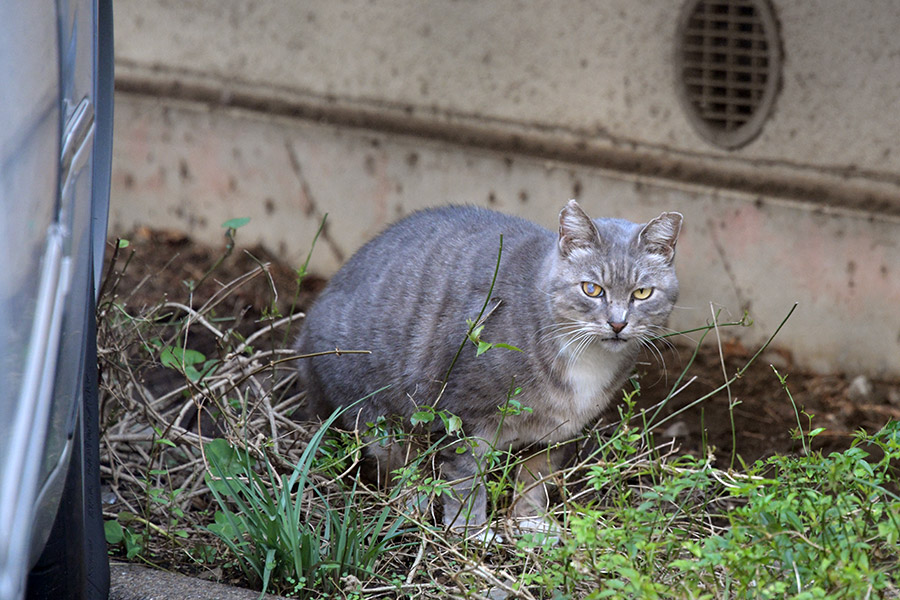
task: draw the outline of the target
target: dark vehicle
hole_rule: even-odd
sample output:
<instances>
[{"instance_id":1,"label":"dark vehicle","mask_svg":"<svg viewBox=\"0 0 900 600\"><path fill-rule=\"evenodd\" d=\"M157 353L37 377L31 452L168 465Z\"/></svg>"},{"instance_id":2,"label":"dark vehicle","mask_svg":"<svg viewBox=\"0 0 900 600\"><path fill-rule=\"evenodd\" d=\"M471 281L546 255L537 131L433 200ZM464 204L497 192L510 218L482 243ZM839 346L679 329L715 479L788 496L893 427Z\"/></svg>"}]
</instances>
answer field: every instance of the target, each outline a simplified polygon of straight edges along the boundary
<instances>
[{"instance_id":1,"label":"dark vehicle","mask_svg":"<svg viewBox=\"0 0 900 600\"><path fill-rule=\"evenodd\" d=\"M95 307L106 233L111 159L113 66L112 11L110 0L5 0L0 3L0 285L0 579L0 598L107 598L109 574L99 495L97 376Z\"/></svg>"}]
</instances>

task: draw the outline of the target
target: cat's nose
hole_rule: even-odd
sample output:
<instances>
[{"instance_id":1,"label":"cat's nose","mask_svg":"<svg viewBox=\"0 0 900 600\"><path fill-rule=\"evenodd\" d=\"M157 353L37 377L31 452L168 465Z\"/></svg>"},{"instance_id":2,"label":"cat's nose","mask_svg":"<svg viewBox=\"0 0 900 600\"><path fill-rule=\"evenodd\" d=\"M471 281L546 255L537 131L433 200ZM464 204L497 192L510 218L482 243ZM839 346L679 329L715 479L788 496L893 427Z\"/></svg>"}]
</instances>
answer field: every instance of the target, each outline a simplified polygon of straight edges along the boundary
<instances>
[{"instance_id":1,"label":"cat's nose","mask_svg":"<svg viewBox=\"0 0 900 600\"><path fill-rule=\"evenodd\" d=\"M626 327L627 323L626 321L613 321L609 320L608 323L612 330L617 334L618 334Z\"/></svg>"}]
</instances>

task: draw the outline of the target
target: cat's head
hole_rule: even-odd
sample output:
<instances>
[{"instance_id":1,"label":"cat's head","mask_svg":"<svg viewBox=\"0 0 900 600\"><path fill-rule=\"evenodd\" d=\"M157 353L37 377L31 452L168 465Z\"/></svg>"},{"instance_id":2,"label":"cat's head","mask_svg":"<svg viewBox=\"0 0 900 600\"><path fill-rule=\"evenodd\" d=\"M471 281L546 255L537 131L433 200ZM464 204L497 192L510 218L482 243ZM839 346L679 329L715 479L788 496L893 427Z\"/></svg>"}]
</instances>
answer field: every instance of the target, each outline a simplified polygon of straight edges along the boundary
<instances>
[{"instance_id":1,"label":"cat's head","mask_svg":"<svg viewBox=\"0 0 900 600\"><path fill-rule=\"evenodd\" d=\"M573 199L560 212L558 241L551 260L548 275L551 310L556 322L554 337L569 354L596 343L608 351L635 349L640 342L664 332L663 328L678 296L678 284L674 267L675 247L682 223L682 214L667 211L644 225L618 219L590 219Z\"/></svg>"}]
</instances>

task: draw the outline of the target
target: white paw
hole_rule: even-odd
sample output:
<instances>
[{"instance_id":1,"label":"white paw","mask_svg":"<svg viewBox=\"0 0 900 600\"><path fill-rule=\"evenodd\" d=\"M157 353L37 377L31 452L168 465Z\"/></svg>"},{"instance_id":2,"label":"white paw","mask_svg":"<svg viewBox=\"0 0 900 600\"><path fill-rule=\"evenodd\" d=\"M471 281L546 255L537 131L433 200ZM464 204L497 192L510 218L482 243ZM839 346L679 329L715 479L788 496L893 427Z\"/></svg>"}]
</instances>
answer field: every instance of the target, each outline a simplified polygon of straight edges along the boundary
<instances>
[{"instance_id":1,"label":"white paw","mask_svg":"<svg viewBox=\"0 0 900 600\"><path fill-rule=\"evenodd\" d=\"M461 537L467 541L473 541L484 545L499 544L503 544L504 538L490 527L486 526L478 527L471 526L469 527L452 527L450 530L452 533Z\"/></svg>"},{"instance_id":2,"label":"white paw","mask_svg":"<svg viewBox=\"0 0 900 600\"><path fill-rule=\"evenodd\" d=\"M560 537L560 528L556 523L550 520L539 517L521 517L514 520L514 527L524 536L530 536L533 541L540 543L558 544Z\"/></svg>"},{"instance_id":3,"label":"white paw","mask_svg":"<svg viewBox=\"0 0 900 600\"><path fill-rule=\"evenodd\" d=\"M485 527L473 535L468 536L468 540L474 540L484 545L501 544L504 542L504 537L489 527Z\"/></svg>"}]
</instances>

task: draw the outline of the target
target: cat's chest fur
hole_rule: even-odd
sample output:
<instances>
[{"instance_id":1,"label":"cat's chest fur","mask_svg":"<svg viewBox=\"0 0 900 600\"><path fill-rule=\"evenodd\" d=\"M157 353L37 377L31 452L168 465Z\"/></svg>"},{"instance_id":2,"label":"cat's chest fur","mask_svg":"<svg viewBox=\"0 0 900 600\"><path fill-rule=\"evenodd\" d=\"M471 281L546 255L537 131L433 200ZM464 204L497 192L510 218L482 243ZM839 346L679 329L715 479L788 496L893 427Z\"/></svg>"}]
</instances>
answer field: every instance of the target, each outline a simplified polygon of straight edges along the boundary
<instances>
[{"instance_id":1,"label":"cat's chest fur","mask_svg":"<svg viewBox=\"0 0 900 600\"><path fill-rule=\"evenodd\" d=\"M618 390L632 362L628 352L612 353L597 347L589 347L574 359L564 355L558 358L558 382L542 382L529 390L523 390L522 404L533 408L528 418L518 420L513 417L505 423L501 438L507 444L515 446L537 442L554 443L569 439L600 414Z\"/></svg>"}]
</instances>

